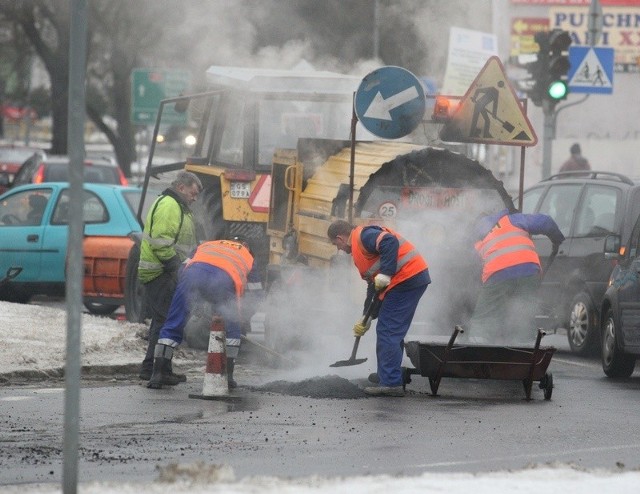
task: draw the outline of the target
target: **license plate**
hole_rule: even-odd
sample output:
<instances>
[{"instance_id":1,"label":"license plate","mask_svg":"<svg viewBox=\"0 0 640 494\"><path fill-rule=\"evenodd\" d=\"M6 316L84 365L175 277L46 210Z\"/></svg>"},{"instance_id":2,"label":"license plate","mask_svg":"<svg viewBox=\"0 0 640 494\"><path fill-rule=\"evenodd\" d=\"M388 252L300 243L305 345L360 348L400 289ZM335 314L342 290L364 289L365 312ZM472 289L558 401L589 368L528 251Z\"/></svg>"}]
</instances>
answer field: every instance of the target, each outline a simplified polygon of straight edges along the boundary
<instances>
[{"instance_id":1,"label":"license plate","mask_svg":"<svg viewBox=\"0 0 640 494\"><path fill-rule=\"evenodd\" d=\"M237 198L248 199L250 196L250 182L231 182L230 195L231 198Z\"/></svg>"}]
</instances>

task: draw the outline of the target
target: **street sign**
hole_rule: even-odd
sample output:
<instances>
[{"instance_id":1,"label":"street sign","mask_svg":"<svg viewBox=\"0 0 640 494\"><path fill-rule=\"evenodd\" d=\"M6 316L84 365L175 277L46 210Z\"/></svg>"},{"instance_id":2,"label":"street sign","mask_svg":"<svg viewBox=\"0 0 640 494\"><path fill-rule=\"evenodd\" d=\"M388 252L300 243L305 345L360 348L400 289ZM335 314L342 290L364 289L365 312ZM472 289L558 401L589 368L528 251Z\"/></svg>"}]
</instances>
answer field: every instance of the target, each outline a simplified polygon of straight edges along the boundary
<instances>
[{"instance_id":1,"label":"street sign","mask_svg":"<svg viewBox=\"0 0 640 494\"><path fill-rule=\"evenodd\" d=\"M537 137L513 89L508 80L503 66L498 57L491 57L485 65L460 101L459 105L440 133L440 138L444 141L479 143L525 146L534 146L537 142Z\"/></svg>"},{"instance_id":2,"label":"street sign","mask_svg":"<svg viewBox=\"0 0 640 494\"><path fill-rule=\"evenodd\" d=\"M356 93L354 103L356 115L364 127L373 134L382 138L394 139L402 137L413 131L422 120L426 106L423 86L417 77L404 68L392 66L386 66L372 72L363 78Z\"/></svg>"},{"instance_id":3,"label":"street sign","mask_svg":"<svg viewBox=\"0 0 640 494\"><path fill-rule=\"evenodd\" d=\"M133 69L131 82L132 98L132 120L134 124L146 125L155 123L161 100L174 97L185 93L188 88L190 77L190 72L183 70L145 69ZM166 108L163 117L163 122L186 125L186 114L175 112L173 108Z\"/></svg>"},{"instance_id":4,"label":"street sign","mask_svg":"<svg viewBox=\"0 0 640 494\"><path fill-rule=\"evenodd\" d=\"M570 92L579 93L612 94L613 90L614 56L614 48L602 48L579 46L572 46L569 50L569 59L571 66L568 74L569 88Z\"/></svg>"}]
</instances>

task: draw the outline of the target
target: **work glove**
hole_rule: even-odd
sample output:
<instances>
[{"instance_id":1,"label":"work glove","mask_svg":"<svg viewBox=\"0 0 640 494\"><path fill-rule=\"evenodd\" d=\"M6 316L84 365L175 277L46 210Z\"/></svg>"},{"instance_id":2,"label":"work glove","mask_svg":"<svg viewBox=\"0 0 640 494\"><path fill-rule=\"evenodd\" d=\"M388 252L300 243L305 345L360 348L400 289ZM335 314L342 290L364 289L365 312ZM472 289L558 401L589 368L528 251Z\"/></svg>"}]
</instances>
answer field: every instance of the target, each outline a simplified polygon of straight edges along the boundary
<instances>
[{"instance_id":1,"label":"work glove","mask_svg":"<svg viewBox=\"0 0 640 494\"><path fill-rule=\"evenodd\" d=\"M176 255L166 261L162 261L163 265L164 273L170 276L171 279L174 284L178 282L179 274L183 264L178 255Z\"/></svg>"},{"instance_id":2,"label":"work glove","mask_svg":"<svg viewBox=\"0 0 640 494\"><path fill-rule=\"evenodd\" d=\"M386 274L378 273L374 278L374 285L376 292L381 292L379 291L383 290L390 284L391 278L389 275L384 275Z\"/></svg>"},{"instance_id":3,"label":"work glove","mask_svg":"<svg viewBox=\"0 0 640 494\"><path fill-rule=\"evenodd\" d=\"M354 326L353 329L354 336L359 337L363 336L371 326L371 320L370 318L365 321L364 319L359 320Z\"/></svg>"},{"instance_id":4,"label":"work glove","mask_svg":"<svg viewBox=\"0 0 640 494\"><path fill-rule=\"evenodd\" d=\"M182 262L177 254L165 261L161 261L163 265L164 271L168 273L177 273L181 266Z\"/></svg>"}]
</instances>

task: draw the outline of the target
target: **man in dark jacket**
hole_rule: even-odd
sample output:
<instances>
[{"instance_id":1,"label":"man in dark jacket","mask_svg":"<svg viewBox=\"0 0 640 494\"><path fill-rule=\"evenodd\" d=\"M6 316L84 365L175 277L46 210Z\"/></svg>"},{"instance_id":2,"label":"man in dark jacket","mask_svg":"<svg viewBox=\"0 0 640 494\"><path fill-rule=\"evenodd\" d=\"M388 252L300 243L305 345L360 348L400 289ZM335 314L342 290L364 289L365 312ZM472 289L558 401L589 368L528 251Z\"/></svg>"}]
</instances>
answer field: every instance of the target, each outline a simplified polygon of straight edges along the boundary
<instances>
[{"instance_id":1,"label":"man in dark jacket","mask_svg":"<svg viewBox=\"0 0 640 494\"><path fill-rule=\"evenodd\" d=\"M580 171L584 170L587 171L592 170L588 160L582 156L581 152L581 148L578 143L574 143L570 149L570 157L563 164L559 170L560 173L574 171Z\"/></svg>"},{"instance_id":2,"label":"man in dark jacket","mask_svg":"<svg viewBox=\"0 0 640 494\"><path fill-rule=\"evenodd\" d=\"M510 213L506 210L483 217L477 222L475 248L482 261L482 284L473 315L469 323L470 330L468 336L487 338L492 343L504 343L509 342L528 343L535 339L534 321L536 306L537 293L541 280L541 267L539 258L530 235L539 234L545 235L552 241L555 252L565 238L552 218L544 214L532 214Z\"/></svg>"},{"instance_id":3,"label":"man in dark jacket","mask_svg":"<svg viewBox=\"0 0 640 494\"><path fill-rule=\"evenodd\" d=\"M177 282L179 268L197 244L195 225L190 207L202 189L202 185L198 177L191 172L181 171L170 187L163 191L150 208L144 228L138 271L139 280L144 284L146 305L151 315L151 321L146 354L141 366L140 379L149 381L152 373L155 349L160 329L165 321ZM184 375L173 374L169 368L164 375L166 384L175 384L186 380Z\"/></svg>"}]
</instances>

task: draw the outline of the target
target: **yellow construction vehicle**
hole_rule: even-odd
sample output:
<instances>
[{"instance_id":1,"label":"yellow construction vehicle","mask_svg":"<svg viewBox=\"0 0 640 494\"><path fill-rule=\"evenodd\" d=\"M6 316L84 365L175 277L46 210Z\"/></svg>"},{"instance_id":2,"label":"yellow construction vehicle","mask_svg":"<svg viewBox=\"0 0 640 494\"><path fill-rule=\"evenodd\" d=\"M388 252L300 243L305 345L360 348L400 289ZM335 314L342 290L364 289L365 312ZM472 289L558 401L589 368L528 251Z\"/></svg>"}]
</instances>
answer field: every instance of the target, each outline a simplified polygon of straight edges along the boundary
<instances>
[{"instance_id":1,"label":"yellow construction vehicle","mask_svg":"<svg viewBox=\"0 0 640 494\"><path fill-rule=\"evenodd\" d=\"M143 225L145 208L170 183L176 171L185 169L199 175L205 189L194 206L201 241L238 235L248 239L262 269L266 267L269 249L266 227L269 208L272 158L277 148L296 148L298 139L306 137L342 138L349 135L349 119L353 91L359 82L358 78L329 72L304 70L294 71L211 66L206 73L211 91L168 99L161 102L151 141L143 185L143 199L138 210L138 220ZM124 299L128 320L138 321L144 318L142 288L137 280L137 267L139 256L139 238L134 238L135 244L128 257Z\"/></svg>"}]
</instances>

